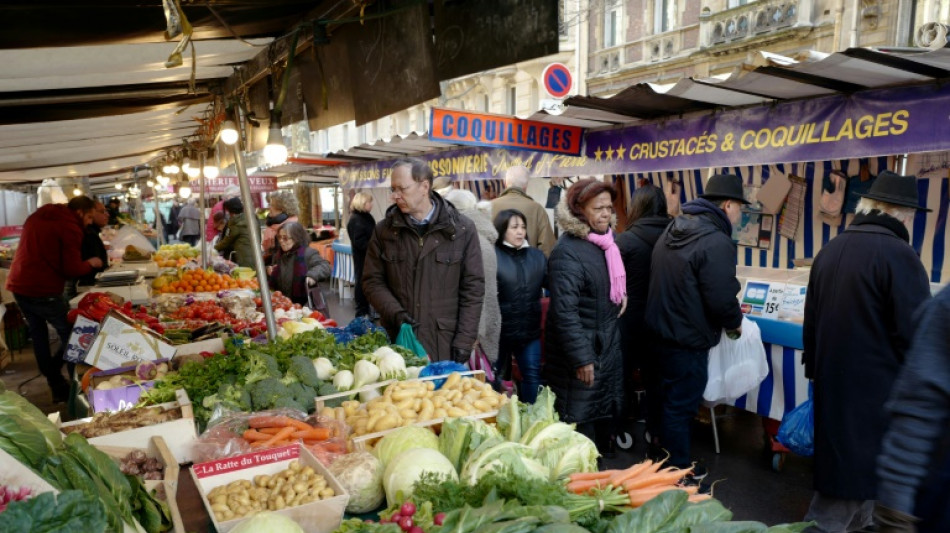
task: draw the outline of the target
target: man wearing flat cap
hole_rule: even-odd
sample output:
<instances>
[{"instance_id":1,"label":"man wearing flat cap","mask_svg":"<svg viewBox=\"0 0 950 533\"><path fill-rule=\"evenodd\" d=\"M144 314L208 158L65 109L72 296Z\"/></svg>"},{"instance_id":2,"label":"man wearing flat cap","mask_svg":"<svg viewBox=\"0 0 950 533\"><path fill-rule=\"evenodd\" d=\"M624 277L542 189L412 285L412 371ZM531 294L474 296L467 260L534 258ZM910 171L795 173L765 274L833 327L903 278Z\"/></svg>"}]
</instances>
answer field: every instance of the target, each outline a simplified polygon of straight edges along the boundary
<instances>
[{"instance_id":1,"label":"man wearing flat cap","mask_svg":"<svg viewBox=\"0 0 950 533\"><path fill-rule=\"evenodd\" d=\"M741 333L742 316L737 298L741 286L736 278L736 246L732 239L732 226L740 220L742 205L747 203L740 178L734 175L714 175L706 184L705 193L695 200L682 204L682 213L666 229L654 247L645 317L647 326L655 333L658 340L656 351L660 362L662 403L661 436L650 435L652 446L665 448L670 454L669 464L681 468L690 467L690 424L700 405L708 376L708 350L718 343L724 329L736 339ZM697 466L686 482L697 483L706 475L705 467Z\"/></svg>"},{"instance_id":2,"label":"man wearing flat cap","mask_svg":"<svg viewBox=\"0 0 950 533\"><path fill-rule=\"evenodd\" d=\"M914 313L930 296L929 278L918 256L909 243L909 227L918 211L925 210L918 205L917 178L883 171L857 205L856 215L847 229L823 247L814 260L807 291L803 333L805 374L814 383L814 494L806 519L818 523L807 531L824 533L862 531L872 526L874 502L878 497L876 466L887 424L885 406L914 334Z\"/></svg>"}]
</instances>

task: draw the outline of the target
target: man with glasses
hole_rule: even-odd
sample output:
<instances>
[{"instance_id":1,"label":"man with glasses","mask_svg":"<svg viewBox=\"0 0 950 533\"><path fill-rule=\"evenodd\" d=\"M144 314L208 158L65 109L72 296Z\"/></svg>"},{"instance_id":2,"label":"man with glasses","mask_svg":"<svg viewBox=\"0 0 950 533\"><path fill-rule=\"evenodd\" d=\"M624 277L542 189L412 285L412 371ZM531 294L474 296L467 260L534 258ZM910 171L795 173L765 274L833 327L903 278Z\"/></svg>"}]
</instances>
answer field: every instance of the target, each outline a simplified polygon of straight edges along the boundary
<instances>
[{"instance_id":1,"label":"man with glasses","mask_svg":"<svg viewBox=\"0 0 950 533\"><path fill-rule=\"evenodd\" d=\"M452 360L463 362L468 360L477 336L484 291L484 277L478 237L473 222L458 212L455 207L432 190L433 174L427 163L418 159L400 159L392 166L390 194L394 204L388 208L384 219L377 224L370 239L365 261L362 285L367 298L380 315L381 323L394 340L402 324L410 324L432 361Z\"/></svg>"}]
</instances>

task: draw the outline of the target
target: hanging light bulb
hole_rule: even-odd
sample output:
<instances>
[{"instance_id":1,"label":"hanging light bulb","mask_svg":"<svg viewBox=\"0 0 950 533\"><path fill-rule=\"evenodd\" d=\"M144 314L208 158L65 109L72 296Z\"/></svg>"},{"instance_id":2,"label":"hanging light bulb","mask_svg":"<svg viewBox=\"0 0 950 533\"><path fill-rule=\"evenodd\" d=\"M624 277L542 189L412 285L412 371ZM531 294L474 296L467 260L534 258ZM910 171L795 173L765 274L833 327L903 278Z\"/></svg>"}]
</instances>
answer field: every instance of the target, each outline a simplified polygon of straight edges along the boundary
<instances>
[{"instance_id":1,"label":"hanging light bulb","mask_svg":"<svg viewBox=\"0 0 950 533\"><path fill-rule=\"evenodd\" d=\"M239 134L234 122L230 120L226 120L222 125L220 133L221 141L228 145L232 145L236 143L239 137Z\"/></svg>"},{"instance_id":2,"label":"hanging light bulb","mask_svg":"<svg viewBox=\"0 0 950 533\"><path fill-rule=\"evenodd\" d=\"M264 158L267 164L271 166L275 166L280 165L286 162L288 154L288 148L284 145L282 135L280 129L280 122L279 117L276 113L272 113L267 143L263 151Z\"/></svg>"},{"instance_id":3,"label":"hanging light bulb","mask_svg":"<svg viewBox=\"0 0 950 533\"><path fill-rule=\"evenodd\" d=\"M77 185L73 190L73 195L79 197L77 196L81 196L83 193L82 189Z\"/></svg>"},{"instance_id":4,"label":"hanging light bulb","mask_svg":"<svg viewBox=\"0 0 950 533\"><path fill-rule=\"evenodd\" d=\"M184 169L185 174L187 175L189 179L195 179L199 177L201 170L199 167L189 165L187 169Z\"/></svg>"},{"instance_id":5,"label":"hanging light bulb","mask_svg":"<svg viewBox=\"0 0 950 533\"><path fill-rule=\"evenodd\" d=\"M220 172L219 168L213 164L208 164L203 168L204 176L208 179L215 179L219 176Z\"/></svg>"},{"instance_id":6,"label":"hanging light bulb","mask_svg":"<svg viewBox=\"0 0 950 533\"><path fill-rule=\"evenodd\" d=\"M160 175L156 177L157 183L164 187L168 185L170 181L170 180L169 176L165 175Z\"/></svg>"},{"instance_id":7,"label":"hanging light bulb","mask_svg":"<svg viewBox=\"0 0 950 533\"><path fill-rule=\"evenodd\" d=\"M180 170L174 158L166 161L165 165L162 168L162 172L167 175L172 175L177 174Z\"/></svg>"},{"instance_id":8,"label":"hanging light bulb","mask_svg":"<svg viewBox=\"0 0 950 533\"><path fill-rule=\"evenodd\" d=\"M122 190L123 188L123 184L117 181L115 184L115 188L118 190Z\"/></svg>"},{"instance_id":9,"label":"hanging light bulb","mask_svg":"<svg viewBox=\"0 0 950 533\"><path fill-rule=\"evenodd\" d=\"M190 197L192 193L192 191L190 187L186 185L179 188L179 195L182 199L186 199Z\"/></svg>"},{"instance_id":10,"label":"hanging light bulb","mask_svg":"<svg viewBox=\"0 0 950 533\"><path fill-rule=\"evenodd\" d=\"M146 182L147 187L150 188L154 187L154 183L153 180L149 179Z\"/></svg>"}]
</instances>

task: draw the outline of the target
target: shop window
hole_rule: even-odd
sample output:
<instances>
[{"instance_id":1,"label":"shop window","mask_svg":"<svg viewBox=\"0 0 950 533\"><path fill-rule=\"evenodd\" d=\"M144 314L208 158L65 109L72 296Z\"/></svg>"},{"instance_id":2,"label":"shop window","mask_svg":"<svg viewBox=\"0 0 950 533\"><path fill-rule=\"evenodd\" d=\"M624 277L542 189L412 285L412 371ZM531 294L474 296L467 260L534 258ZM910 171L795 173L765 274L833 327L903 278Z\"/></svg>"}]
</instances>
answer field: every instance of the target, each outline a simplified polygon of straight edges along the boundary
<instances>
[{"instance_id":1,"label":"shop window","mask_svg":"<svg viewBox=\"0 0 950 533\"><path fill-rule=\"evenodd\" d=\"M567 7L566 4L566 0L559 0L558 5L558 25L559 37L562 39L566 39L569 35L567 17L566 11Z\"/></svg>"},{"instance_id":2,"label":"shop window","mask_svg":"<svg viewBox=\"0 0 950 533\"><path fill-rule=\"evenodd\" d=\"M676 22L676 13L677 11L676 0L655 0L654 5L654 33L658 34L666 32L675 28Z\"/></svg>"},{"instance_id":3,"label":"shop window","mask_svg":"<svg viewBox=\"0 0 950 533\"><path fill-rule=\"evenodd\" d=\"M727 7L729 9L749 4L754 2L758 0L728 0Z\"/></svg>"}]
</instances>

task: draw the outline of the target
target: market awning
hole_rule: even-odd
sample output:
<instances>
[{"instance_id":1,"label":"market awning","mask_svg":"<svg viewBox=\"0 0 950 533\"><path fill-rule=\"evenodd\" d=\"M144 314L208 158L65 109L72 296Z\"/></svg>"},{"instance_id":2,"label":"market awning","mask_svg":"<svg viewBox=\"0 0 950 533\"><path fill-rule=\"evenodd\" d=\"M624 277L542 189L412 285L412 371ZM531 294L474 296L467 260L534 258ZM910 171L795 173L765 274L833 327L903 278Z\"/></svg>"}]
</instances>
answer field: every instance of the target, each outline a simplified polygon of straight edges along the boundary
<instances>
[{"instance_id":1,"label":"market awning","mask_svg":"<svg viewBox=\"0 0 950 533\"><path fill-rule=\"evenodd\" d=\"M564 101L568 108L578 107L614 113L628 117L627 122L632 123L688 114L793 99L808 98L842 93L848 94L867 89L920 84L950 77L950 49L868 48L852 48L842 52L830 54L804 53L799 57L788 57L760 51L753 65L745 65L726 78L685 78L666 86L648 83L636 84L610 97L575 96Z\"/></svg>"}]
</instances>

